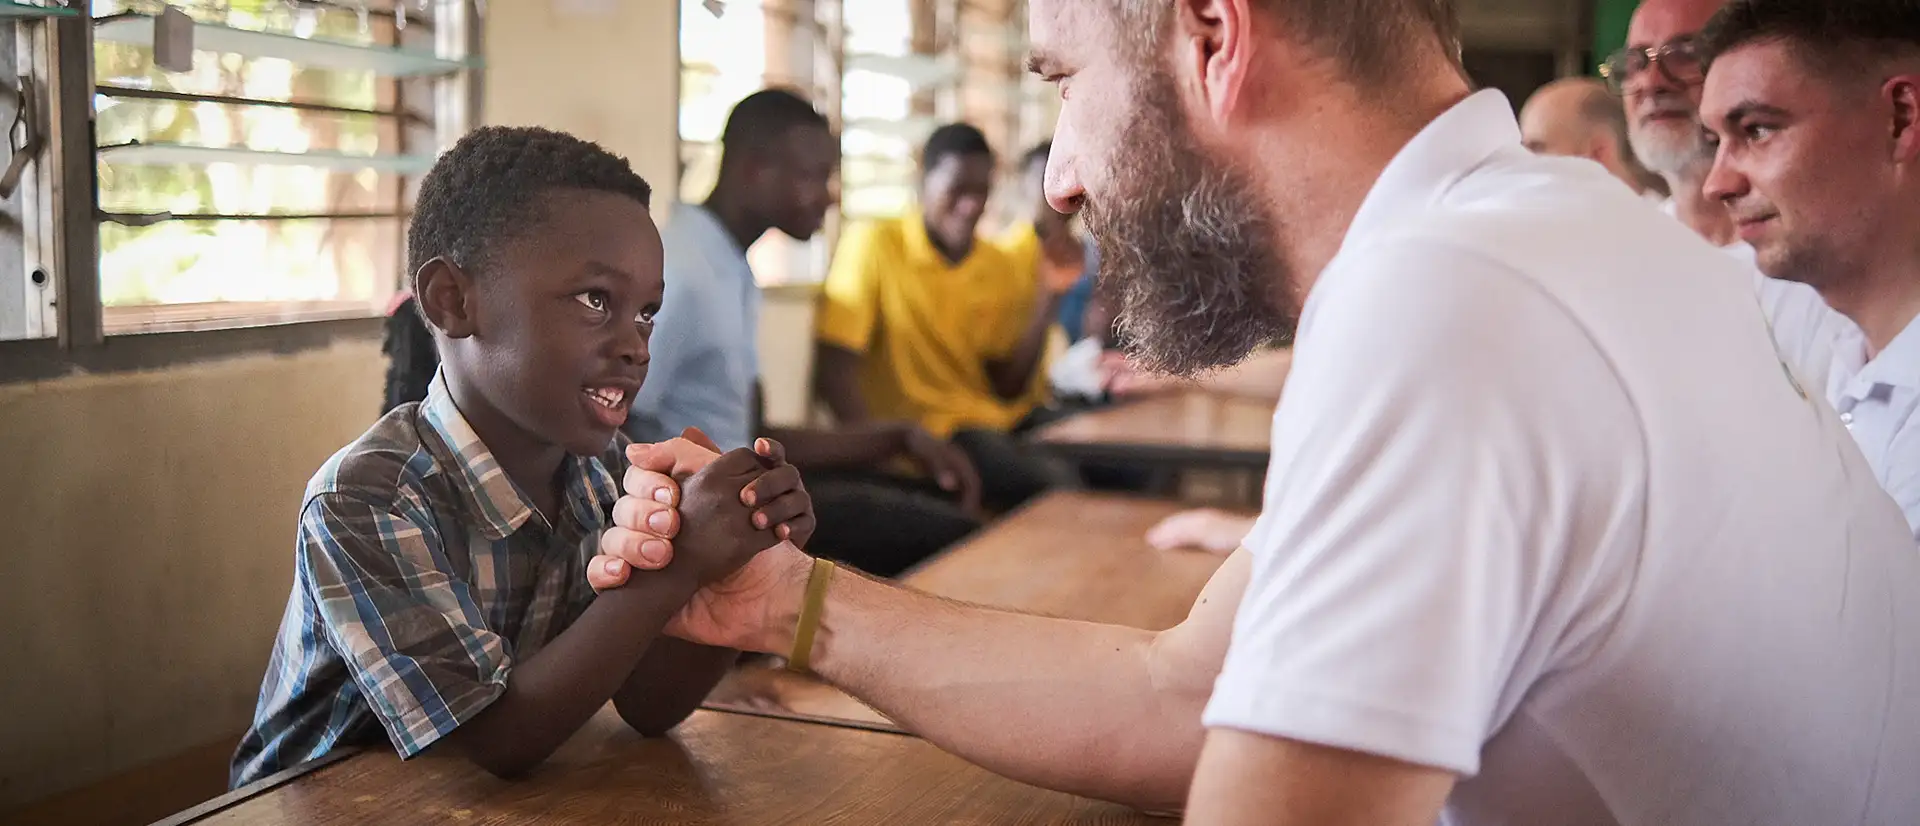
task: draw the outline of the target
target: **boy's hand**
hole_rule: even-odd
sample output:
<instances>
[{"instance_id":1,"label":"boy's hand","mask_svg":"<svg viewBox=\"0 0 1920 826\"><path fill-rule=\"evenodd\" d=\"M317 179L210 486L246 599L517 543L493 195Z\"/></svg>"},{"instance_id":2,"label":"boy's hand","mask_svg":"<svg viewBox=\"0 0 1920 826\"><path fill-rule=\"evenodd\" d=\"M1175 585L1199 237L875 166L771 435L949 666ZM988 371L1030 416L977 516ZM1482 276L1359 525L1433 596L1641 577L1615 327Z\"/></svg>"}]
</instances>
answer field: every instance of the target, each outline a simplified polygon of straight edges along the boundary
<instances>
[{"instance_id":1,"label":"boy's hand","mask_svg":"<svg viewBox=\"0 0 1920 826\"><path fill-rule=\"evenodd\" d=\"M727 576L761 551L779 542L762 519L744 503L746 489L770 471L759 454L744 448L724 454L684 481L678 509L680 516L676 542L679 548L669 568L690 572L702 587Z\"/></svg>"},{"instance_id":2,"label":"boy's hand","mask_svg":"<svg viewBox=\"0 0 1920 826\"><path fill-rule=\"evenodd\" d=\"M679 538L691 521L690 503L682 503L682 482L689 483L721 458L710 439L696 429L690 427L682 437L655 445L635 445L629 448L630 467L623 482L625 493L614 508L614 523L601 538L601 553L588 566L588 580L598 591L624 586L633 568L656 570L667 567L675 556L675 542L700 541ZM816 526L811 504L796 469L785 463L783 446L763 438L756 445L758 476L734 490L742 507L754 510L745 524L758 531L773 525L773 532L763 548L782 538L804 547Z\"/></svg>"}]
</instances>

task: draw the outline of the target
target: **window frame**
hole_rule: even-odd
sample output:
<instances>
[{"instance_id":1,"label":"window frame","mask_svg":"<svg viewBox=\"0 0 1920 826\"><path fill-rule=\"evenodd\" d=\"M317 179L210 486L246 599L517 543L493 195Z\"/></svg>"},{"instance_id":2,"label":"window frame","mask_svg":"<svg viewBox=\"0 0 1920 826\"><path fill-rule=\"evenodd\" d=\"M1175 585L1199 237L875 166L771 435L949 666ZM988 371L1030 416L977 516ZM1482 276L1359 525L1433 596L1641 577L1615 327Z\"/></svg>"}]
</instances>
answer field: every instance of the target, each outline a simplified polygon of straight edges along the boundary
<instances>
[{"instance_id":1,"label":"window frame","mask_svg":"<svg viewBox=\"0 0 1920 826\"><path fill-rule=\"evenodd\" d=\"M22 44L32 43L31 57L24 54L17 60L36 89L37 122L45 141L24 178L21 227L24 274L52 292L52 334L0 341L0 383L46 380L74 374L148 369L262 353L292 353L352 341L379 340L383 333L383 313L359 300L357 311L333 302L260 302L269 313L233 312L215 320L196 320L166 304L111 309L102 303L99 188L94 103L94 22L87 0L56 0L80 14L16 20ZM477 65L442 78L433 85L433 141L445 146L470 126L482 123L483 73ZM472 0L463 0L457 20L435 23L434 38L453 38L473 60L484 59L484 17ZM114 315L156 317L157 321L122 331L108 325ZM402 134L419 124L409 124L403 107L394 107ZM402 193L417 182L417 176L399 178ZM29 290L24 283L0 288Z\"/></svg>"}]
</instances>

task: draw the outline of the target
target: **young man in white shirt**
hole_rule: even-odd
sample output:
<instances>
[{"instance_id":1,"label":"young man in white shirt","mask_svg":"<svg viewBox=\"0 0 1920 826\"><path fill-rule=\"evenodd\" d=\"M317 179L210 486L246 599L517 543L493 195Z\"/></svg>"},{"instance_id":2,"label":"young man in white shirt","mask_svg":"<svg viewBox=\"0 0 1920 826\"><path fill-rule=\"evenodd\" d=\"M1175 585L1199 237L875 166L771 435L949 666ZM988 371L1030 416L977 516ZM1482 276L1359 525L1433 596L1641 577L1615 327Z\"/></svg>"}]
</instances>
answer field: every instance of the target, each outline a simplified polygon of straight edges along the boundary
<instances>
[{"instance_id":1,"label":"young man in white shirt","mask_svg":"<svg viewBox=\"0 0 1920 826\"><path fill-rule=\"evenodd\" d=\"M1705 195L1727 207L1741 239L1755 248L1758 267L1770 277L1812 286L1827 305L1854 323L1837 328L1775 321L1774 331L1786 350L1825 346L1833 354L1825 385L1810 389L1824 393L1861 447L1881 484L1901 506L1916 536L1920 536L1920 322L1920 56L1920 6L1908 0L1734 0L1701 41L1711 64L1702 99L1702 119L1718 146L1717 162L1705 182Z\"/></svg>"},{"instance_id":2,"label":"young man in white shirt","mask_svg":"<svg viewBox=\"0 0 1920 826\"><path fill-rule=\"evenodd\" d=\"M1744 264L1753 265L1754 249L1739 238L1725 205L1703 193L1703 184L1715 160L1697 112L1706 71L1700 48L1701 32L1726 0L1644 0L1631 18L1627 45L1606 59L1601 70L1611 88L1623 98L1631 143L1647 167L1665 179L1672 194L1665 206L1666 212ZM1831 358L1830 341L1851 327L1850 322L1827 307L1813 290L1801 284L1763 277L1756 269L1752 277L1760 306L1775 330L1791 332L1776 338L1782 355L1807 388L1824 388Z\"/></svg>"},{"instance_id":3,"label":"young man in white shirt","mask_svg":"<svg viewBox=\"0 0 1920 826\"><path fill-rule=\"evenodd\" d=\"M680 617L675 633L713 644L809 657L815 671L941 747L1024 782L1158 808L1186 807L1192 824L1525 824L1913 826L1920 818L1920 600L1920 553L1833 411L1795 388L1751 303L1749 273L1594 168L1527 153L1508 104L1497 92L1469 94L1447 5L1426 0L1031 0L1032 66L1063 92L1048 189L1057 208L1084 209L1144 361L1182 372L1229 363L1299 323L1292 368L1276 418L1264 511L1244 550L1229 557L1180 627L1156 633L966 607L858 577L828 575L789 545L770 549ZM602 549L627 559L674 473L712 458L683 441L642 456ZM811 582L822 606L797 632Z\"/></svg>"}]
</instances>

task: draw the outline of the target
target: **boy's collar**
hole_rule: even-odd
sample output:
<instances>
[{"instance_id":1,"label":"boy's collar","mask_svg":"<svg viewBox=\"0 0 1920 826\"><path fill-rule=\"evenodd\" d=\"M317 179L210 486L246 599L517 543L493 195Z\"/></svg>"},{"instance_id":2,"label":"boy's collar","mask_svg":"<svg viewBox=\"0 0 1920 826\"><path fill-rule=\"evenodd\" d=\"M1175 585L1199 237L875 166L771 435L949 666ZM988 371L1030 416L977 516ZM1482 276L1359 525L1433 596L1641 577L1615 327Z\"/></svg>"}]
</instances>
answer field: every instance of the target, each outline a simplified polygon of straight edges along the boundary
<instances>
[{"instance_id":1,"label":"boy's collar","mask_svg":"<svg viewBox=\"0 0 1920 826\"><path fill-rule=\"evenodd\" d=\"M479 528L488 540L496 541L514 534L530 520L536 512L531 503L512 482L451 398L441 374L435 373L428 395L419 408L422 420L437 437L446 452L435 465L458 478L457 487L480 520ZM582 527L595 528L603 526L618 494L613 479L598 458L567 456L562 470L567 480L565 494L566 504Z\"/></svg>"}]
</instances>

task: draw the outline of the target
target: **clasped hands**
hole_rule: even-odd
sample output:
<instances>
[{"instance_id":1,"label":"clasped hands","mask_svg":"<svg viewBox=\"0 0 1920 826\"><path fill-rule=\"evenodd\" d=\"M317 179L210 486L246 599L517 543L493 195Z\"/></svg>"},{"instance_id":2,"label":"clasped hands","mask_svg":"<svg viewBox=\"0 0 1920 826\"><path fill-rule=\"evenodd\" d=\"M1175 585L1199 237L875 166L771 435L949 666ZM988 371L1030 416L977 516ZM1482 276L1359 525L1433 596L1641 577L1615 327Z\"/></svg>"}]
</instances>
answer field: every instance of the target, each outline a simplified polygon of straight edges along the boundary
<instances>
[{"instance_id":1,"label":"clasped hands","mask_svg":"<svg viewBox=\"0 0 1920 826\"><path fill-rule=\"evenodd\" d=\"M588 581L598 592L618 589L637 576L690 575L698 590L666 628L670 635L705 645L786 654L812 560L802 551L816 526L812 505L797 469L786 461L783 446L770 439L759 439L753 448L722 452L701 432L690 427L682 437L656 444L630 446L622 495L613 509L614 525L601 536L600 553L587 566Z\"/></svg>"}]
</instances>

